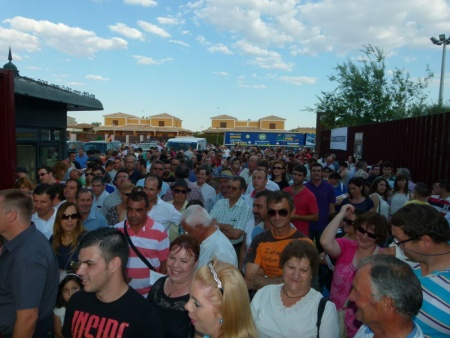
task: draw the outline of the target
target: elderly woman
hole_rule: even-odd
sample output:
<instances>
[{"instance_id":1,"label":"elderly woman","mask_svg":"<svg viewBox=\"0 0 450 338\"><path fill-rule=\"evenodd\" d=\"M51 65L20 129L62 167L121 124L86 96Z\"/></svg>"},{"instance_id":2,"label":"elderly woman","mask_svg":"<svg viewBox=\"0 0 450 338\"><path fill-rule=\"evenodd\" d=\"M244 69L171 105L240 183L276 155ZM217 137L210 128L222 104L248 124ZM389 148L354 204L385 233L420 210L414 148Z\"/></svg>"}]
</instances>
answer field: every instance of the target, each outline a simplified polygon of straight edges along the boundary
<instances>
[{"instance_id":1,"label":"elderly woman","mask_svg":"<svg viewBox=\"0 0 450 338\"><path fill-rule=\"evenodd\" d=\"M344 336L353 337L356 333L360 325L355 319L355 308L346 306L348 296L350 292L352 283L359 261L365 257L376 254L381 251L380 245L384 243L390 231L386 218L374 212L365 212L358 216L355 223L356 235L356 241L346 238L340 238L336 239L336 233L343 219L351 219L356 207L352 205L348 204L343 206L341 210L333 220L327 226L321 236L320 243L327 254L336 261L330 293L330 298L336 306L340 320L341 337Z\"/></svg>"},{"instance_id":2,"label":"elderly woman","mask_svg":"<svg viewBox=\"0 0 450 338\"><path fill-rule=\"evenodd\" d=\"M189 311L189 316L197 332L212 338L257 338L257 333L252 318L247 287L242 275L237 268L229 264L215 260L200 268L195 272L190 289L190 298L184 307Z\"/></svg>"},{"instance_id":3,"label":"elderly woman","mask_svg":"<svg viewBox=\"0 0 450 338\"><path fill-rule=\"evenodd\" d=\"M82 222L80 214L75 203L69 202L64 202L58 209L55 219L53 230L53 234L49 240L57 257L60 273L60 281L64 278L68 271L74 270L71 267L71 263L78 261L79 244L85 232Z\"/></svg>"},{"instance_id":4,"label":"elderly woman","mask_svg":"<svg viewBox=\"0 0 450 338\"><path fill-rule=\"evenodd\" d=\"M282 270L283 284L265 286L256 293L251 304L253 318L260 338L296 337L309 338L323 337L332 338L338 337L338 323L336 309L333 303L322 299L322 295L311 287L311 283L319 268L319 254L316 248L309 243L299 240L292 240L285 248L280 256L280 266ZM325 307L319 310L319 303L326 301ZM320 329L317 325L319 314L321 318Z\"/></svg>"},{"instance_id":5,"label":"elderly woman","mask_svg":"<svg viewBox=\"0 0 450 338\"><path fill-rule=\"evenodd\" d=\"M167 270L168 276L161 278L153 284L152 288L147 298L149 302L154 304L164 329L165 337L182 338L193 337L194 331L192 324L184 307L189 299L189 290L194 272L198 262L200 247L198 240L194 237L189 235L182 235L171 242L169 256L167 262Z\"/></svg>"}]
</instances>

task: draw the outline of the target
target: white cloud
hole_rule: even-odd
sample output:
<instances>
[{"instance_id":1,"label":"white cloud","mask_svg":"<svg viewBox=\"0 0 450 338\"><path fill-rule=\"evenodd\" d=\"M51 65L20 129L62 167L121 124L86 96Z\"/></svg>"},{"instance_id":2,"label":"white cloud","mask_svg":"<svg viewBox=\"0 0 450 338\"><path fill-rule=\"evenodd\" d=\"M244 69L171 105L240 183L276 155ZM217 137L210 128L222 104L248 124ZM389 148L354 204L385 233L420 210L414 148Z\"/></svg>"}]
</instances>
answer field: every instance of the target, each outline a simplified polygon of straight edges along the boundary
<instances>
[{"instance_id":1,"label":"white cloud","mask_svg":"<svg viewBox=\"0 0 450 338\"><path fill-rule=\"evenodd\" d=\"M80 57L90 57L94 56L96 52L106 50L127 49L127 42L120 38L115 37L107 39L99 37L94 32L82 29L78 27L71 27L61 23L56 24L46 20L37 20L20 17L15 17L11 19L4 20L5 23L9 23L12 28L25 34L29 32L37 38L42 40L48 45L64 53Z\"/></svg>"},{"instance_id":2,"label":"white cloud","mask_svg":"<svg viewBox=\"0 0 450 338\"><path fill-rule=\"evenodd\" d=\"M282 76L278 78L278 80L291 84L301 86L299 85L308 84L312 84L316 83L317 79L313 77L300 76L296 77L286 76Z\"/></svg>"},{"instance_id":3,"label":"white cloud","mask_svg":"<svg viewBox=\"0 0 450 338\"><path fill-rule=\"evenodd\" d=\"M185 21L172 17L157 17L157 20L159 24L164 25L178 25L183 23Z\"/></svg>"},{"instance_id":4,"label":"white cloud","mask_svg":"<svg viewBox=\"0 0 450 338\"><path fill-rule=\"evenodd\" d=\"M271 49L290 50L293 56L305 54L314 55L324 52L330 52L341 56L351 52L358 52L361 47L370 43L387 51L403 48L431 48L429 37L450 30L450 2L446 0L434 0L432 7L429 1L421 0L407 0L385 1L361 0L356 2L352 0L286 0L282 1L264 0L198 0L185 7L186 11L191 11L198 22L205 22L220 31L230 32L232 39L248 41L249 44L262 49ZM335 19L342 17L345 21Z\"/></svg>"},{"instance_id":5,"label":"white cloud","mask_svg":"<svg viewBox=\"0 0 450 338\"><path fill-rule=\"evenodd\" d=\"M178 44L185 47L189 47L190 46L186 43L182 41L176 40L169 40L169 42L176 44Z\"/></svg>"},{"instance_id":6,"label":"white cloud","mask_svg":"<svg viewBox=\"0 0 450 338\"><path fill-rule=\"evenodd\" d=\"M126 37L132 39L137 39L143 41L144 39L144 34L138 30L134 28L129 27L125 24L121 23L117 23L116 25L112 25L108 26L109 29L114 32L121 34Z\"/></svg>"},{"instance_id":7,"label":"white cloud","mask_svg":"<svg viewBox=\"0 0 450 338\"><path fill-rule=\"evenodd\" d=\"M41 43L38 37L32 35L15 29L7 29L0 26L0 50L7 50L9 46L13 46L13 51L20 50L24 50L28 52L35 52L41 50Z\"/></svg>"},{"instance_id":8,"label":"white cloud","mask_svg":"<svg viewBox=\"0 0 450 338\"><path fill-rule=\"evenodd\" d=\"M147 22L140 20L139 22L138 20L138 25L147 32L157 35L163 38L167 38L171 36L170 34L163 29L157 26Z\"/></svg>"},{"instance_id":9,"label":"white cloud","mask_svg":"<svg viewBox=\"0 0 450 338\"><path fill-rule=\"evenodd\" d=\"M200 44L205 45L210 45L212 44L208 42L205 37L201 36L198 36L197 38L197 42L198 40Z\"/></svg>"},{"instance_id":10,"label":"white cloud","mask_svg":"<svg viewBox=\"0 0 450 338\"><path fill-rule=\"evenodd\" d=\"M99 75L87 75L84 77L91 80L100 81L109 81L109 79L107 78L105 78Z\"/></svg>"},{"instance_id":11,"label":"white cloud","mask_svg":"<svg viewBox=\"0 0 450 338\"><path fill-rule=\"evenodd\" d=\"M161 65L165 63L173 61L173 58L166 58L158 60L155 60L149 57L146 57L137 55L133 55L132 57L137 60L137 64L144 65Z\"/></svg>"},{"instance_id":12,"label":"white cloud","mask_svg":"<svg viewBox=\"0 0 450 338\"><path fill-rule=\"evenodd\" d=\"M213 74L220 76L227 77L230 75L226 72L220 71L222 72L213 72Z\"/></svg>"},{"instance_id":13,"label":"white cloud","mask_svg":"<svg viewBox=\"0 0 450 338\"><path fill-rule=\"evenodd\" d=\"M78 86L76 87L80 86L84 86L84 83L80 82L69 82L65 84L68 86Z\"/></svg>"},{"instance_id":14,"label":"white cloud","mask_svg":"<svg viewBox=\"0 0 450 338\"><path fill-rule=\"evenodd\" d=\"M137 5L145 7L152 7L157 6L157 2L153 0L124 0L123 2L126 4L133 5Z\"/></svg>"},{"instance_id":15,"label":"white cloud","mask_svg":"<svg viewBox=\"0 0 450 338\"><path fill-rule=\"evenodd\" d=\"M233 54L226 46L221 43L218 43L208 48L208 51L212 53L221 53L229 55Z\"/></svg>"}]
</instances>

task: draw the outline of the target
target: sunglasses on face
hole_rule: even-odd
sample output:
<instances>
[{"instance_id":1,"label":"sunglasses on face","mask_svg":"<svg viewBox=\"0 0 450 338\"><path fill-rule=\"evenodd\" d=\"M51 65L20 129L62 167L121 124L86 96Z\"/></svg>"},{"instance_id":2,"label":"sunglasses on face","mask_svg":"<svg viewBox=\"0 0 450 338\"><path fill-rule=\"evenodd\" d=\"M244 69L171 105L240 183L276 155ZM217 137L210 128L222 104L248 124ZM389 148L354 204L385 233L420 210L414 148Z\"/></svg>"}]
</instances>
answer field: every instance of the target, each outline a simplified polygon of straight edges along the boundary
<instances>
[{"instance_id":1,"label":"sunglasses on face","mask_svg":"<svg viewBox=\"0 0 450 338\"><path fill-rule=\"evenodd\" d=\"M73 213L75 214L62 214L61 219L64 220L68 220L69 218L73 220L78 220L80 217L81 216L77 213Z\"/></svg>"},{"instance_id":2,"label":"sunglasses on face","mask_svg":"<svg viewBox=\"0 0 450 338\"><path fill-rule=\"evenodd\" d=\"M177 189L173 189L173 192L176 193L186 194L188 191L186 190Z\"/></svg>"},{"instance_id":3,"label":"sunglasses on face","mask_svg":"<svg viewBox=\"0 0 450 338\"><path fill-rule=\"evenodd\" d=\"M282 170L285 168L281 167L273 167L273 170Z\"/></svg>"},{"instance_id":4,"label":"sunglasses on face","mask_svg":"<svg viewBox=\"0 0 450 338\"><path fill-rule=\"evenodd\" d=\"M91 172L87 172L89 173L85 173L85 176L91 176L95 175Z\"/></svg>"},{"instance_id":5,"label":"sunglasses on face","mask_svg":"<svg viewBox=\"0 0 450 338\"><path fill-rule=\"evenodd\" d=\"M41 177L49 173L40 173L39 176Z\"/></svg>"},{"instance_id":6,"label":"sunglasses on face","mask_svg":"<svg viewBox=\"0 0 450 338\"><path fill-rule=\"evenodd\" d=\"M368 237L372 239L376 239L379 237L375 234L367 231L365 229L360 226L356 228L357 231L364 235L365 234L367 234Z\"/></svg>"},{"instance_id":7,"label":"sunglasses on face","mask_svg":"<svg viewBox=\"0 0 450 338\"><path fill-rule=\"evenodd\" d=\"M277 210L273 209L269 209L267 212L267 213L270 217L274 217L277 214L282 217L284 217L288 216L289 212L287 209L279 209Z\"/></svg>"},{"instance_id":8,"label":"sunglasses on face","mask_svg":"<svg viewBox=\"0 0 450 338\"><path fill-rule=\"evenodd\" d=\"M350 226L354 226L355 225L355 221L352 220L347 218L344 218L343 221L344 222L348 225Z\"/></svg>"}]
</instances>

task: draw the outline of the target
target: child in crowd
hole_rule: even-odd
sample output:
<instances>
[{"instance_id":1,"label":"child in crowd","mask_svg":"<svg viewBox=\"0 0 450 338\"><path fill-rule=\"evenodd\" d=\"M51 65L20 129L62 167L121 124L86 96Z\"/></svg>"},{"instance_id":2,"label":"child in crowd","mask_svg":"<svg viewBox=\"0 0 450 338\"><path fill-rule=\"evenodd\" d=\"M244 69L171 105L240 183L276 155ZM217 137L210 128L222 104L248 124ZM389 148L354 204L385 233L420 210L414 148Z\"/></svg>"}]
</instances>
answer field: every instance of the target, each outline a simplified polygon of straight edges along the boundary
<instances>
[{"instance_id":1,"label":"child in crowd","mask_svg":"<svg viewBox=\"0 0 450 338\"><path fill-rule=\"evenodd\" d=\"M81 280L78 275L69 272L61 282L59 286L57 299L56 306L54 310L54 323L55 337L60 338L65 338L62 334L62 329L64 322L64 318L67 304L72 295L76 292L81 290L82 288Z\"/></svg>"}]
</instances>

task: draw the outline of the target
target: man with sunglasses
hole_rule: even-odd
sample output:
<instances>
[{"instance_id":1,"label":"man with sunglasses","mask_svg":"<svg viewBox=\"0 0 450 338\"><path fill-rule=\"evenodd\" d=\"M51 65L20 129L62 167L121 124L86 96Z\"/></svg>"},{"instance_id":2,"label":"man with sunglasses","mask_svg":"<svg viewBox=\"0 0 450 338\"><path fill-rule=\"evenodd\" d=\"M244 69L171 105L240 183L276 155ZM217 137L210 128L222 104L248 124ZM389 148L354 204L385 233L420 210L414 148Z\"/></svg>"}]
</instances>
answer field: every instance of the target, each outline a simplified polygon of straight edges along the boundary
<instances>
[{"instance_id":1,"label":"man with sunglasses","mask_svg":"<svg viewBox=\"0 0 450 338\"><path fill-rule=\"evenodd\" d=\"M38 177L41 184L52 184L57 183L57 182L53 175L53 171L51 167L45 166L38 168Z\"/></svg>"},{"instance_id":2,"label":"man with sunglasses","mask_svg":"<svg viewBox=\"0 0 450 338\"><path fill-rule=\"evenodd\" d=\"M432 206L420 204L408 204L397 211L391 218L392 232L397 250L401 252L412 261L419 263L414 267L414 271L422 286L423 292L423 303L415 321L422 329L425 336L436 337L450 337L450 289L449 285L450 275L450 228L444 217Z\"/></svg>"},{"instance_id":3,"label":"man with sunglasses","mask_svg":"<svg viewBox=\"0 0 450 338\"><path fill-rule=\"evenodd\" d=\"M280 254L288 243L294 239L302 239L306 240L313 245L311 240L307 238L289 223L294 212L294 202L292 196L288 193L284 191L276 191L271 193L267 200L267 212L272 228L256 236L252 242L245 258L245 280L249 290L258 290L266 285L282 283L282 270L279 264Z\"/></svg>"}]
</instances>

